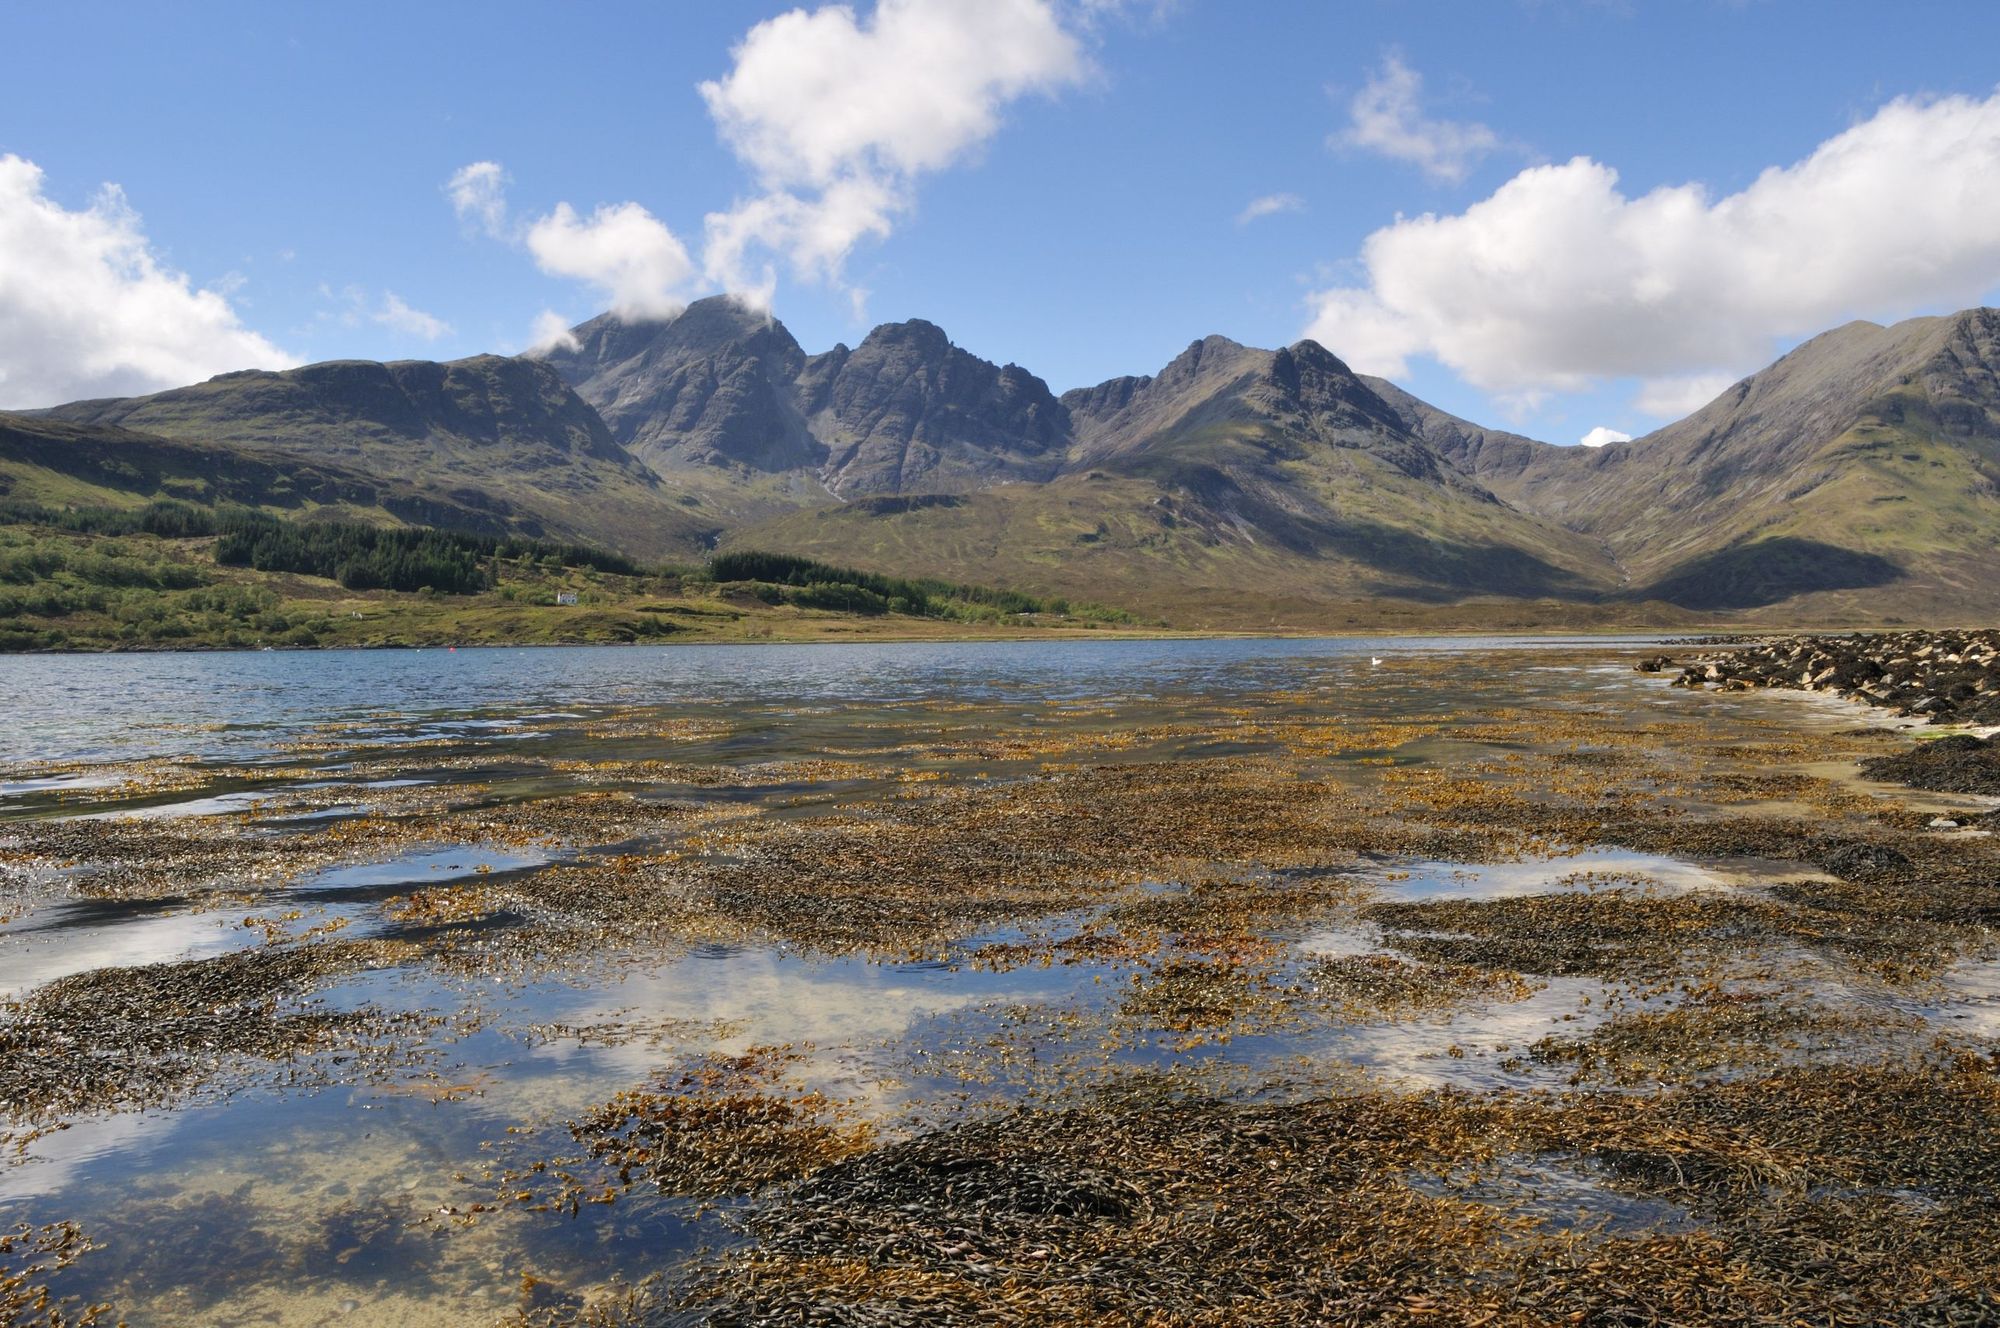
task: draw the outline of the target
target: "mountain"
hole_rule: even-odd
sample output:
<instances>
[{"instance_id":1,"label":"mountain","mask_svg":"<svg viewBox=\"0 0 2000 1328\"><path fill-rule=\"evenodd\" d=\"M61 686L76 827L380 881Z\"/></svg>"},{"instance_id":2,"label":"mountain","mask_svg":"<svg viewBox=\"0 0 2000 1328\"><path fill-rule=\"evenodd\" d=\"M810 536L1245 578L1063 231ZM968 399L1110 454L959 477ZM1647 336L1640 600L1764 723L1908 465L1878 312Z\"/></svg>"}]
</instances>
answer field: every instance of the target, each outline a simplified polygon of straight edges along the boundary
<instances>
[{"instance_id":1,"label":"mountain","mask_svg":"<svg viewBox=\"0 0 2000 1328\"><path fill-rule=\"evenodd\" d=\"M843 345L809 358L782 324L723 296L696 301L674 319L629 324L608 314L575 328L570 343L542 353L542 358L600 412L617 440L658 471L711 493L736 481L745 500L758 493L783 505L865 495L955 491L988 483L1051 478L1068 442L1067 416L1044 382L1015 365L992 365L954 346L939 327L921 320L878 326L853 350ZM821 492L796 483L774 489L762 478L789 473L795 480L810 476Z\"/></svg>"},{"instance_id":2,"label":"mountain","mask_svg":"<svg viewBox=\"0 0 2000 1328\"><path fill-rule=\"evenodd\" d=\"M1439 452L1519 508L1601 540L1636 590L1702 609L1747 609L1782 603L1792 612L1853 614L1881 605L1925 615L2000 610L2000 310L1978 309L1884 326L1857 321L1813 338L1688 417L1639 439L1595 449L1568 449L1504 438L1441 446Z\"/></svg>"},{"instance_id":3,"label":"mountain","mask_svg":"<svg viewBox=\"0 0 2000 1328\"><path fill-rule=\"evenodd\" d=\"M485 355L449 363L334 361L280 372L248 371L221 375L201 384L142 397L76 402L40 413L39 418L98 428L109 426L136 435L229 450L254 465L302 468L364 480L463 514L482 527L613 543L645 557L694 550L706 537L702 522L675 502L654 473L615 442L604 422L549 366L518 358Z\"/></svg>"},{"instance_id":4,"label":"mountain","mask_svg":"<svg viewBox=\"0 0 2000 1328\"><path fill-rule=\"evenodd\" d=\"M726 523L723 547L784 549L827 559L958 579L1027 579L1049 590L1171 610L1237 615L1247 584L1303 613L1324 602L1390 594L1431 602L1472 594L1589 597L1616 574L1593 541L1513 509L1426 447L1382 398L1315 343L1263 352L1215 336L1196 343L1156 376L1121 379L1059 398L1028 370L979 358L924 320L881 325L854 347L808 356L779 322L721 297L697 302L673 319L631 323L608 315L581 325L542 358L602 414L616 440Z\"/></svg>"},{"instance_id":5,"label":"mountain","mask_svg":"<svg viewBox=\"0 0 2000 1328\"><path fill-rule=\"evenodd\" d=\"M412 524L445 526L480 533L502 533L510 527L489 505L466 506L404 484L372 478L333 466L303 463L287 455L260 454L194 439L174 439L97 424L80 424L43 415L0 413L0 500L44 506L122 506L153 499L248 506L291 512L319 508L350 514L371 513Z\"/></svg>"},{"instance_id":6,"label":"mountain","mask_svg":"<svg viewBox=\"0 0 2000 1328\"><path fill-rule=\"evenodd\" d=\"M1615 579L1615 570L1592 540L1513 509L1423 445L1382 398L1315 342L1267 352L1212 336L1193 344L1156 376L1119 379L1042 403L1026 416L994 413L991 396L945 421L959 431L980 418L1006 445L988 449L986 471L925 495L883 496L772 517L726 534L725 546L778 548L950 577L1012 577L1066 593L1156 609L1180 621L1258 623L1324 613L1327 605L1390 596L1428 604L1473 595L1588 598ZM1044 443L1021 425L1024 418L1061 429Z\"/></svg>"},{"instance_id":7,"label":"mountain","mask_svg":"<svg viewBox=\"0 0 2000 1328\"><path fill-rule=\"evenodd\" d=\"M1811 340L1689 417L1640 439L1596 449L1557 447L1451 416L1307 341L1270 351L1207 336L1151 375L1122 377L1057 396L1028 369L982 359L922 319L878 326L856 345L809 355L777 319L718 297L663 320L591 319L556 348L518 359L484 356L447 364L341 362L276 373L229 374L190 388L0 420L0 492L184 494L580 539L655 558L718 547L789 552L897 574L989 582L1150 610L1184 626L1520 625L1747 620L1831 623L2000 613L2000 313L1985 309L1885 326L1856 322Z\"/></svg>"},{"instance_id":8,"label":"mountain","mask_svg":"<svg viewBox=\"0 0 2000 1328\"><path fill-rule=\"evenodd\" d=\"M810 362L799 386L801 407L815 436L825 441L829 452L821 473L829 489L839 496L960 491L995 483L1048 480L1059 470L1070 435L1067 414L1042 380L1016 365L996 366L953 345L940 327L920 319L877 327L851 352L841 345Z\"/></svg>"},{"instance_id":9,"label":"mountain","mask_svg":"<svg viewBox=\"0 0 2000 1328\"><path fill-rule=\"evenodd\" d=\"M629 323L607 313L574 329L570 341L538 356L595 409L616 443L662 473L680 466L737 466L767 472L818 467L826 452L810 435L793 401L792 384L805 369L807 357L783 326L723 297L698 301L672 320Z\"/></svg>"}]
</instances>

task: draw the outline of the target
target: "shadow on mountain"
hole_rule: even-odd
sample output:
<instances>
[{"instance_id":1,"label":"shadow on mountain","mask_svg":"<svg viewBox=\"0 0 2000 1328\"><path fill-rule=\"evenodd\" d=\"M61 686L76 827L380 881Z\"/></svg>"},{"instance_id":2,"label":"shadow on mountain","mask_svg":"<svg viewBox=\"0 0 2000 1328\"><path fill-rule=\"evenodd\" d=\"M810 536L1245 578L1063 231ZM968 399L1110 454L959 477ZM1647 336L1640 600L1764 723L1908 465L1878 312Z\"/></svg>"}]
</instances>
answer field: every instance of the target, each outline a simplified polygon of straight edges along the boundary
<instances>
[{"instance_id":1,"label":"shadow on mountain","mask_svg":"<svg viewBox=\"0 0 2000 1328\"><path fill-rule=\"evenodd\" d=\"M1824 591L1876 588L1894 582L1904 574L1900 566L1887 558L1804 538L1778 537L1735 546L1684 562L1662 578L1628 596L1637 600L1656 599L1696 611L1761 608L1803 594Z\"/></svg>"},{"instance_id":2,"label":"shadow on mountain","mask_svg":"<svg viewBox=\"0 0 2000 1328\"><path fill-rule=\"evenodd\" d=\"M1283 483L1261 484L1253 467L1238 475L1221 466L1167 456L1142 458L1118 469L1150 478L1188 505L1167 507L1224 539L1252 531L1257 543L1309 558L1353 562L1389 578L1365 586L1367 593L1430 603L1450 603L1469 596L1488 595L1597 600L1603 589L1586 578L1513 545L1452 540L1378 522L1352 518L1327 507L1299 510L1282 501ZM1241 453L1248 445L1233 438L1222 445Z\"/></svg>"},{"instance_id":3,"label":"shadow on mountain","mask_svg":"<svg viewBox=\"0 0 2000 1328\"><path fill-rule=\"evenodd\" d=\"M1372 594L1441 605L1474 595L1595 601L1601 598L1601 589L1575 573L1513 546L1442 540L1383 526L1344 526L1321 541L1320 553L1361 562L1379 571L1411 579L1416 585L1376 581L1365 588Z\"/></svg>"},{"instance_id":4,"label":"shadow on mountain","mask_svg":"<svg viewBox=\"0 0 2000 1328\"><path fill-rule=\"evenodd\" d=\"M148 498L165 494L195 503L234 504L296 510L310 504L380 506L404 521L482 534L545 534L542 522L521 515L507 500L464 485L444 493L420 492L405 484L377 481L342 469L100 425L78 424L52 417L0 413L0 459L37 467L95 486ZM0 498L6 497L4 480L0 480Z\"/></svg>"},{"instance_id":5,"label":"shadow on mountain","mask_svg":"<svg viewBox=\"0 0 2000 1328\"><path fill-rule=\"evenodd\" d=\"M926 509L963 507L966 502L965 496L949 493L921 493L917 494L875 495L853 499L846 505L850 511L873 516L893 516Z\"/></svg>"}]
</instances>

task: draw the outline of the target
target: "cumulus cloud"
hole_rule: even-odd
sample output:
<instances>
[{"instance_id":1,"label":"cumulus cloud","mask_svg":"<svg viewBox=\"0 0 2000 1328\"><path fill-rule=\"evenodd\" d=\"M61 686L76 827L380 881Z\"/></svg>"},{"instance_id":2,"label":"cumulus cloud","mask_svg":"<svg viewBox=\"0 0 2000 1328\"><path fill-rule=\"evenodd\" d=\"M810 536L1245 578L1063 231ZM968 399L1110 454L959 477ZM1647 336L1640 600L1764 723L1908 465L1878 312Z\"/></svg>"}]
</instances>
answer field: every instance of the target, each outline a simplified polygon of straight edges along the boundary
<instances>
[{"instance_id":1,"label":"cumulus cloud","mask_svg":"<svg viewBox=\"0 0 2000 1328\"><path fill-rule=\"evenodd\" d=\"M381 304L370 315L372 321L396 331L428 341L435 341L451 333L451 326L437 317L411 306L393 292L385 292Z\"/></svg>"},{"instance_id":2,"label":"cumulus cloud","mask_svg":"<svg viewBox=\"0 0 2000 1328\"><path fill-rule=\"evenodd\" d=\"M864 20L845 4L795 10L755 25L734 50L734 66L725 78L702 83L699 90L724 140L756 176L759 193L707 218L706 272L729 289L766 299L776 277L760 253L782 258L799 277L838 284L845 260L862 240L885 237L912 205L916 177L952 165L994 135L1006 105L1031 93L1051 94L1081 81L1090 69L1078 39L1049 0L882 0Z\"/></svg>"},{"instance_id":3,"label":"cumulus cloud","mask_svg":"<svg viewBox=\"0 0 2000 1328\"><path fill-rule=\"evenodd\" d=\"M1370 151L1414 165L1435 181L1451 183L1462 181L1478 161L1503 144L1500 136L1484 124L1426 118L1423 111L1421 76L1392 51L1380 69L1350 101L1350 125L1331 139L1332 145Z\"/></svg>"},{"instance_id":4,"label":"cumulus cloud","mask_svg":"<svg viewBox=\"0 0 2000 1328\"><path fill-rule=\"evenodd\" d=\"M1631 435L1605 426L1595 426L1579 440L1582 446L1594 448L1601 447L1610 443L1631 441Z\"/></svg>"},{"instance_id":5,"label":"cumulus cloud","mask_svg":"<svg viewBox=\"0 0 2000 1328\"><path fill-rule=\"evenodd\" d=\"M544 354L556 350L576 350L579 344L570 327L568 320L554 310L544 309L534 321L529 344L529 353L534 354Z\"/></svg>"},{"instance_id":6,"label":"cumulus cloud","mask_svg":"<svg viewBox=\"0 0 2000 1328\"><path fill-rule=\"evenodd\" d=\"M761 249L785 253L795 276L838 285L846 257L861 240L889 236L897 214L907 208L907 195L883 181L867 177L840 180L811 200L781 190L743 202L726 212L710 213L705 220L704 273L755 307L768 308L775 290L776 274L770 264L760 264L751 256Z\"/></svg>"},{"instance_id":7,"label":"cumulus cloud","mask_svg":"<svg viewBox=\"0 0 2000 1328\"><path fill-rule=\"evenodd\" d=\"M460 168L444 186L461 221L493 238L526 248L543 273L583 281L607 297L614 313L634 318L661 318L676 315L688 302L698 270L685 245L664 223L636 201L600 206L586 219L567 201L537 219L515 218L505 194L510 178L498 161L477 161ZM535 345L543 345L547 321L561 316L547 310L536 323Z\"/></svg>"},{"instance_id":8,"label":"cumulus cloud","mask_svg":"<svg viewBox=\"0 0 2000 1328\"><path fill-rule=\"evenodd\" d=\"M632 317L671 317L684 307L697 269L683 244L666 226L636 202L598 207L586 220L565 202L527 228L526 243L539 267L548 274L584 280L609 296L613 312Z\"/></svg>"},{"instance_id":9,"label":"cumulus cloud","mask_svg":"<svg viewBox=\"0 0 2000 1328\"><path fill-rule=\"evenodd\" d=\"M1305 204L1298 195L1289 193L1277 193L1254 198L1236 217L1236 224L1241 226L1262 218L1277 214L1304 211Z\"/></svg>"},{"instance_id":10,"label":"cumulus cloud","mask_svg":"<svg viewBox=\"0 0 2000 1328\"><path fill-rule=\"evenodd\" d=\"M794 10L754 25L734 49L731 72L698 88L723 140L754 177L755 189L728 208L705 214L701 264L696 267L681 239L636 201L600 207L586 220L568 203L527 223L508 206L506 170L496 161L469 162L443 186L462 224L493 238L525 245L545 273L585 280L610 296L614 311L630 316L666 317L685 305L698 279L764 309L773 300L780 263L798 278L845 289L858 306L867 293L846 283L843 266L859 243L887 237L914 205L916 179L959 162L998 132L1005 107L1030 93L1051 94L1081 81L1090 71L1078 34L1092 24L1091 12L1045 0L881 0L865 18L845 4Z\"/></svg>"},{"instance_id":11,"label":"cumulus cloud","mask_svg":"<svg viewBox=\"0 0 2000 1328\"><path fill-rule=\"evenodd\" d=\"M454 173L445 186L455 212L463 224L494 238L504 238L507 227L507 205L505 194L508 178L499 163L487 160L470 163Z\"/></svg>"},{"instance_id":12,"label":"cumulus cloud","mask_svg":"<svg viewBox=\"0 0 2000 1328\"><path fill-rule=\"evenodd\" d=\"M116 186L104 186L86 210L68 210L44 193L44 172L29 160L0 154L0 408L32 408L85 397L136 394L197 381L225 371L251 367L286 367L298 361L243 325L224 292L196 288L187 276L163 265L151 248L139 217Z\"/></svg>"},{"instance_id":13,"label":"cumulus cloud","mask_svg":"<svg viewBox=\"0 0 2000 1328\"><path fill-rule=\"evenodd\" d=\"M1773 356L1778 340L1812 334L1854 317L1887 319L1974 302L2000 279L2000 92L1986 98L1896 99L1792 165L1769 168L1741 192L1715 199L1699 184L1666 186L1634 198L1620 192L1616 170L1586 157L1525 170L1460 214L1401 219L1367 237L1360 256L1365 283L1317 292L1307 334L1369 372L1402 375L1411 355L1431 354L1480 388L1511 394L1578 390L1604 378L1639 377L1641 409L1664 416L1698 404Z\"/></svg>"}]
</instances>

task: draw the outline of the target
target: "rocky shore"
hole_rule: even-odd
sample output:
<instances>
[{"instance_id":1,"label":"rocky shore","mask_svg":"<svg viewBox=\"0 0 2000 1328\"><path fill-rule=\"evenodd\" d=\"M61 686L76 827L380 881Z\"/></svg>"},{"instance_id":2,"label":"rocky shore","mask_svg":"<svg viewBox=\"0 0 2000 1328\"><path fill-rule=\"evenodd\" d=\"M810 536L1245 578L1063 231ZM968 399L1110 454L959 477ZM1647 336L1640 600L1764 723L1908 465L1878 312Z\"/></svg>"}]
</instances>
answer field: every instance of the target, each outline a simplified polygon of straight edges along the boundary
<instances>
[{"instance_id":1,"label":"rocky shore","mask_svg":"<svg viewBox=\"0 0 2000 1328\"><path fill-rule=\"evenodd\" d=\"M1974 726L2000 726L2000 629L1967 631L1914 631L1833 636L1804 635L1762 639L1703 653L1686 662L1661 655L1640 662L1639 671L1661 673L1678 669L1673 686L1738 690L1770 687L1829 693L1939 723Z\"/></svg>"}]
</instances>

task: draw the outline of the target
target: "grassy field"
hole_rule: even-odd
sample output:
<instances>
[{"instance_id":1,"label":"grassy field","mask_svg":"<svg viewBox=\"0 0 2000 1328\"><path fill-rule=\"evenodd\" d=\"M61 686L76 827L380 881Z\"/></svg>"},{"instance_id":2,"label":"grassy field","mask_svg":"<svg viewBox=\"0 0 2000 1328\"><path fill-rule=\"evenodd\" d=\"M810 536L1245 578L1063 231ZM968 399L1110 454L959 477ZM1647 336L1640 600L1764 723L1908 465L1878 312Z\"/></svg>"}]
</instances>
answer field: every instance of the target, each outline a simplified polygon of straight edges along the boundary
<instances>
[{"instance_id":1,"label":"grassy field","mask_svg":"<svg viewBox=\"0 0 2000 1328\"><path fill-rule=\"evenodd\" d=\"M716 580L708 566L627 573L560 561L556 554L483 557L477 563L485 585L468 593L357 587L354 578L218 563L218 547L228 536L90 532L16 521L0 526L0 651L524 645L688 641L1036 637L1160 629L1113 610L1024 599L960 586L938 591L920 607L841 581L835 569L809 568L785 584L781 568L768 579Z\"/></svg>"}]
</instances>

